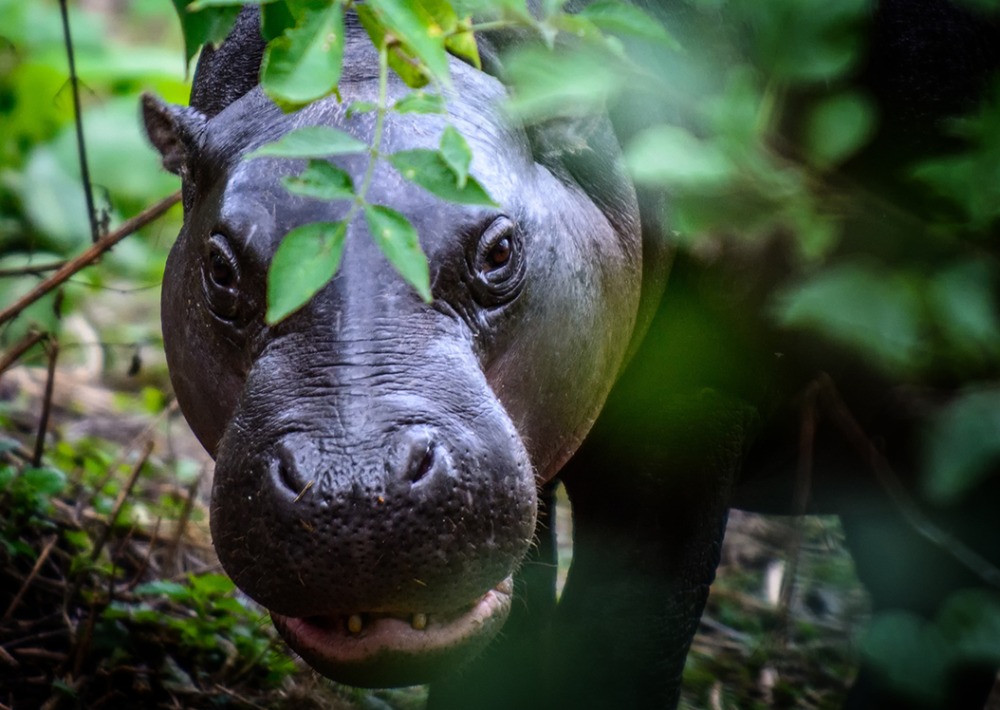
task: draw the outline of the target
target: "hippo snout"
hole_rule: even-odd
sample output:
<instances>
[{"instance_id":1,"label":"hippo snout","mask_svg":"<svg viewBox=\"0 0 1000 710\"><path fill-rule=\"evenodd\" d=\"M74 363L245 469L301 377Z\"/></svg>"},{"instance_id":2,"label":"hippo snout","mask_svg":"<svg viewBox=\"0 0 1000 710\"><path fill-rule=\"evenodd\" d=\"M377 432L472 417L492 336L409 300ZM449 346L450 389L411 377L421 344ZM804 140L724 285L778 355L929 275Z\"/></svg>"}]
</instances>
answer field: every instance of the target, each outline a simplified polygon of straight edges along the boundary
<instances>
[{"instance_id":1,"label":"hippo snout","mask_svg":"<svg viewBox=\"0 0 1000 710\"><path fill-rule=\"evenodd\" d=\"M509 608L512 575L531 542L535 525L536 494L533 470L521 441L500 407L492 414L480 406L478 415L450 422L419 422L413 412L374 426L370 417L353 426L337 426L340 416L307 417L313 424L288 431L272 422L254 420L266 407L238 414L224 436L217 457L211 522L215 545L225 569L245 592L270 610L276 625L293 648L332 678L358 685L391 685L426 681L434 666L453 664L487 642L502 624ZM268 441L267 431L282 431Z\"/></svg>"}]
</instances>

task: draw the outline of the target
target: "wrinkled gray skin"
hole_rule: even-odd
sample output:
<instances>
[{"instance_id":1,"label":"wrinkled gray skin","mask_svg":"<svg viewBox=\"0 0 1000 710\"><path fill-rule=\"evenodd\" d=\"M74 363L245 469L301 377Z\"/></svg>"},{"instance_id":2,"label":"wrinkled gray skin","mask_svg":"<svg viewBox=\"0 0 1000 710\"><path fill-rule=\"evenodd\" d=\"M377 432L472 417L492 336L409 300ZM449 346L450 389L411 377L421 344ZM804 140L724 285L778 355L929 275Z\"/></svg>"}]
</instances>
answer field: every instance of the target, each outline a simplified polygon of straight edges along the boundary
<instances>
[{"instance_id":1,"label":"wrinkled gray skin","mask_svg":"<svg viewBox=\"0 0 1000 710\"><path fill-rule=\"evenodd\" d=\"M625 180L615 198L596 205L566 171L558 174L536 162L524 132L506 124L494 106L505 94L499 82L453 59L454 92L448 96L448 115L388 115L381 151L434 147L449 121L467 137L475 157L471 171L500 206L496 209L449 204L401 178L385 160L378 163L367 199L402 212L416 228L430 264L432 303L424 303L377 250L360 212L350 225L338 276L301 310L276 326L264 325L265 275L276 248L287 231L305 223L343 219L351 204L293 197L281 186L282 177L300 172L305 161L243 158L250 151L302 125L332 125L370 143L375 114L346 115L351 101L377 101L377 57L364 35L351 28L340 94L286 116L255 87L213 115L145 99L147 130L168 168L184 177L185 223L167 263L163 292L163 331L171 376L180 406L199 439L216 458L211 520L214 543L224 567L240 588L267 608L290 645L326 675L350 684L386 686L426 681L437 667L453 665L489 641L503 623L510 604L510 577L532 543L536 519L536 487L559 469L591 427L623 360L639 305L642 253L635 200ZM333 159L361 183L367 155ZM513 247L506 265L491 266L490 251L504 238ZM393 76L389 88L390 103L407 91ZM362 634L346 630L352 614L365 622ZM411 628L413 614L427 614L427 629Z\"/></svg>"}]
</instances>

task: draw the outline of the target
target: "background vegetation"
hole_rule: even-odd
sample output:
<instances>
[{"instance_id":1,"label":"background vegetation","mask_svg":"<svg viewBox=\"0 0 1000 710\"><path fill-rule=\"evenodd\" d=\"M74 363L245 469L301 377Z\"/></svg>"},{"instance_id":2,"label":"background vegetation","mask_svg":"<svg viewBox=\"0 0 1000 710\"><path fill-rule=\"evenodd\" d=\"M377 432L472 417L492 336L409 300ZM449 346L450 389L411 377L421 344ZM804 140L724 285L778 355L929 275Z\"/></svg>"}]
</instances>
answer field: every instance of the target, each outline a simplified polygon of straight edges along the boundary
<instances>
[{"instance_id":1,"label":"background vegetation","mask_svg":"<svg viewBox=\"0 0 1000 710\"><path fill-rule=\"evenodd\" d=\"M0 1L0 521L0 702L11 707L97 707L127 698L135 704L278 706L307 702L348 707L417 706L420 693L366 694L332 688L295 667L275 642L266 619L219 574L205 536L205 457L180 433L160 350L157 296L165 255L181 219L169 196L179 187L141 136L138 93L148 89L175 103L187 102L186 62L203 42L223 38L239 4L235 1L93 0L68 7L94 210L83 188L60 3ZM867 53L869 2L691 0L662 23L616 3L600 2L573 16L549 1L533 16L516 0L464 3L374 1L365 5L365 25L390 69L423 91L407 104L352 107L359 111L440 111L438 97L448 86L445 52L478 62L471 30L504 27L525 39L504 61L512 116L543 128L556 118L569 127L597 109L642 116L623 148L638 185L671 194L668 239L703 264L790 244L794 270L769 289L764 307L774 325L827 338L910 385L944 387L954 395L929 424L918 506L957 504L995 471L1000 449L1000 323L997 316L996 222L1000 208L1000 86L975 113L950 125L960 149L911 167L907 178L927 199L908 213L890 214L878 231L855 231L854 215L870 206L865 186L843 182L842 170L873 137L884 117L853 81ZM788 552L773 531L741 518L718 589L689 663L686 700L695 706L835 705L856 661L854 626L864 606L832 521L812 521L789 574L801 593L766 600L770 563ZM887 666L886 672L923 695L955 658L1000 659L1000 612L993 597L966 594L954 600L933 625L905 615L877 618L859 638L870 657L891 660L900 647L925 648L920 665ZM280 0L264 4L271 45L262 78L270 95L290 109L335 89L340 55L324 41L343 18L336 2ZM343 230L328 224L289 239L272 272L269 318L278 319L302 303L337 270ZM289 190L347 190L366 217L392 228L383 249L414 286L426 294L426 272L412 227L337 174L312 167ZM456 133L436 151L388 157L423 187L452 200L489 200L468 174L468 148ZM20 298L120 227L125 219L159 203L167 214L100 255L100 265L80 271L23 309ZM379 160L377 144L349 146ZM994 12L997 2L967 0L968 5ZM282 263L316 265L307 275ZM314 144L299 155L328 155ZM996 584L997 571L986 566L979 570Z\"/></svg>"}]
</instances>

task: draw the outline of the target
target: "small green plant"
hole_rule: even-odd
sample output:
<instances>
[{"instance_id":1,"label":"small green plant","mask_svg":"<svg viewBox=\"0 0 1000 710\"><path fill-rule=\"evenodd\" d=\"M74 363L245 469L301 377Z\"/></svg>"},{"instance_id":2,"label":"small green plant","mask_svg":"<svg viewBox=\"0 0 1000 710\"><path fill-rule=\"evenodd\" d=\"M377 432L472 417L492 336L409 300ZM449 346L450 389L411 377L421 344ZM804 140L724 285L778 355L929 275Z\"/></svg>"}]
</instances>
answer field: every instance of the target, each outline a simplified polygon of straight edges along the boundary
<instances>
[{"instance_id":1,"label":"small green plant","mask_svg":"<svg viewBox=\"0 0 1000 710\"><path fill-rule=\"evenodd\" d=\"M185 465L169 466L151 455L151 446L124 456L114 444L94 439L51 445L41 467L26 462L20 442L5 438L0 446L0 641L14 661L0 667L0 681L19 705L40 706L53 695L69 694L85 705L114 693L155 703L182 694L188 707L214 707L230 698L220 687L261 696L279 688L297 670L262 612L238 596L230 579L213 571L211 554L187 548L187 527L204 523L205 507L192 498L197 480L182 482ZM145 689L123 691L122 683Z\"/></svg>"}]
</instances>

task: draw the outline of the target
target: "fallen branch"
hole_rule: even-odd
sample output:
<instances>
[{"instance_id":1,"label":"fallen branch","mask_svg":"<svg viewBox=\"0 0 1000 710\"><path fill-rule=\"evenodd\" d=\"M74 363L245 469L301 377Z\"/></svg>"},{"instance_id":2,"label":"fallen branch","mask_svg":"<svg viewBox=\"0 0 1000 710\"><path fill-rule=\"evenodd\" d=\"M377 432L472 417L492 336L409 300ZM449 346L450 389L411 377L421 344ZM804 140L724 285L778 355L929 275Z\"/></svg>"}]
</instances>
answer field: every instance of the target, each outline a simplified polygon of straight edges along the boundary
<instances>
[{"instance_id":1,"label":"fallen branch","mask_svg":"<svg viewBox=\"0 0 1000 710\"><path fill-rule=\"evenodd\" d=\"M107 251L123 239L161 216L169 209L180 201L181 195L178 191L126 221L116 230L103 237L78 256L68 261L54 273L42 281L34 288L10 306L0 312L0 324L7 322L21 313L24 309L62 284L78 272L96 261Z\"/></svg>"},{"instance_id":2,"label":"fallen branch","mask_svg":"<svg viewBox=\"0 0 1000 710\"><path fill-rule=\"evenodd\" d=\"M35 579L52 551L55 544L58 540L58 536L52 534L46 542L43 549L26 579L24 581L19 591L9 605L2 619L3 624L7 622L12 618L14 612L21 602L24 595Z\"/></svg>"},{"instance_id":3,"label":"fallen branch","mask_svg":"<svg viewBox=\"0 0 1000 710\"><path fill-rule=\"evenodd\" d=\"M150 440L145 445L125 484L120 490L109 515L106 525L95 543L90 555L91 562L95 561L106 544L110 534L116 523L119 514L127 498L130 494L137 480L142 468L148 459L154 446L154 442Z\"/></svg>"},{"instance_id":4,"label":"fallen branch","mask_svg":"<svg viewBox=\"0 0 1000 710\"><path fill-rule=\"evenodd\" d=\"M0 376L30 349L48 337L48 333L39 331L32 331L9 349L7 353L0 357Z\"/></svg>"},{"instance_id":5,"label":"fallen branch","mask_svg":"<svg viewBox=\"0 0 1000 710\"><path fill-rule=\"evenodd\" d=\"M31 464L37 469L41 464L51 411L55 377L55 369L59 351L58 341L52 337L48 343L48 364L46 381L42 405L42 412L39 422L34 451Z\"/></svg>"}]
</instances>

